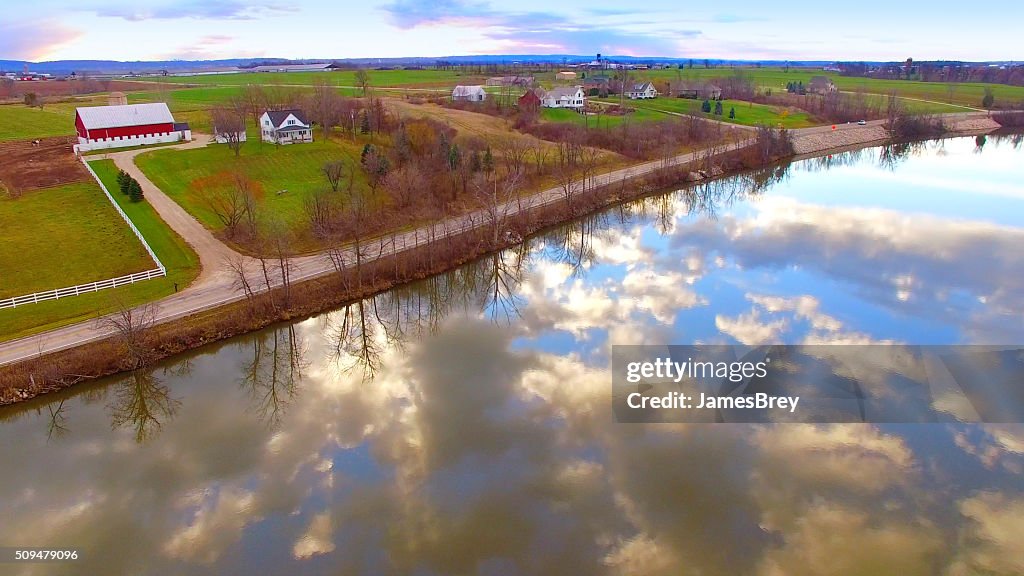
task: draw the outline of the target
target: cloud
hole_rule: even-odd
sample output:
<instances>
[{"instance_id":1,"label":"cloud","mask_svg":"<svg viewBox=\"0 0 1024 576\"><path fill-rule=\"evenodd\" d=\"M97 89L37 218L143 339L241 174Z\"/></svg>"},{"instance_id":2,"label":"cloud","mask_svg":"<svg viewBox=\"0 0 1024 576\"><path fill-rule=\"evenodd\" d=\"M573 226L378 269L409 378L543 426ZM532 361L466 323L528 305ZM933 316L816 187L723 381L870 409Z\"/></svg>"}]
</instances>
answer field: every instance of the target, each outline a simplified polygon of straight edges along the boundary
<instances>
[{"instance_id":1,"label":"cloud","mask_svg":"<svg viewBox=\"0 0 1024 576\"><path fill-rule=\"evenodd\" d=\"M83 32L52 20L17 20L12 17L10 21L0 21L0 57L33 61L42 60L62 46L75 41L82 36Z\"/></svg>"},{"instance_id":2,"label":"cloud","mask_svg":"<svg viewBox=\"0 0 1024 576\"><path fill-rule=\"evenodd\" d=\"M596 52L634 55L675 54L679 52L678 42L683 39L698 37L701 30L689 29L654 30L645 27L659 22L649 21L608 24L588 22L585 26L576 19L552 12L521 12L498 10L487 3L458 0L443 0L439 2L420 0L395 0L381 8L394 25L404 30L425 26L450 26L474 28L490 39L498 42L498 48L490 52L533 52L582 54Z\"/></svg>"},{"instance_id":3,"label":"cloud","mask_svg":"<svg viewBox=\"0 0 1024 576\"><path fill-rule=\"evenodd\" d=\"M253 20L259 18L297 11L297 6L280 2L247 2L239 0L224 0L213 2L202 0L193 0L185 2L171 3L153 6L142 6L137 3L122 5L114 5L97 9L95 12L98 16L122 18L131 21L138 21L154 19L183 19L188 18L210 20Z\"/></svg>"}]
</instances>

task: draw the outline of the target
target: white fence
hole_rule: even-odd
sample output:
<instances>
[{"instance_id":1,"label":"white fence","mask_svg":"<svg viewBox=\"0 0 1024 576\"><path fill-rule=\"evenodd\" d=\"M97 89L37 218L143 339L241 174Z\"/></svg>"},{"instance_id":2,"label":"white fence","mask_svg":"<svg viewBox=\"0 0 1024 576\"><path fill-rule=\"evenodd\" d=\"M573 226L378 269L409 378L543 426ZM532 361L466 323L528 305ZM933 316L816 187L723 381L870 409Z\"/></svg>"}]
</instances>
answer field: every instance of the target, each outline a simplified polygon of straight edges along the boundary
<instances>
[{"instance_id":1,"label":"white fence","mask_svg":"<svg viewBox=\"0 0 1024 576\"><path fill-rule=\"evenodd\" d=\"M112 205L142 244L158 268L114 278L63 288L39 292L0 300L0 309L11 308L24 305L73 296L126 285L154 278L166 276L166 269L139 230L121 208L85 159L81 158L83 164L98 184Z\"/></svg>"},{"instance_id":2,"label":"white fence","mask_svg":"<svg viewBox=\"0 0 1024 576\"><path fill-rule=\"evenodd\" d=\"M105 289L118 287L153 278L166 276L166 270L162 267L147 271L81 285L46 291L0 300L0 309L9 308L51 300L80 295Z\"/></svg>"}]
</instances>

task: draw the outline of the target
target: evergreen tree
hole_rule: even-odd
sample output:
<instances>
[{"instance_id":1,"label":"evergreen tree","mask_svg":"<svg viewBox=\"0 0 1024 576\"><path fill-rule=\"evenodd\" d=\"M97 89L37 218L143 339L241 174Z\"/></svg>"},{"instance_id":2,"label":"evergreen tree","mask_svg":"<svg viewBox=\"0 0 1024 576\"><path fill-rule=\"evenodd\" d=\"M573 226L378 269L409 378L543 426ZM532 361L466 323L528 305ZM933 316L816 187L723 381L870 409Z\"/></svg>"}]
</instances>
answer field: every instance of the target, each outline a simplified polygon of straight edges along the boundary
<instances>
[{"instance_id":1,"label":"evergreen tree","mask_svg":"<svg viewBox=\"0 0 1024 576\"><path fill-rule=\"evenodd\" d=\"M132 178L128 187L128 193L130 198L132 202L141 202L144 198L143 191L138 181Z\"/></svg>"},{"instance_id":2,"label":"evergreen tree","mask_svg":"<svg viewBox=\"0 0 1024 576\"><path fill-rule=\"evenodd\" d=\"M485 150L483 157L482 163L482 167L485 172L492 172L494 169L494 159L489 145Z\"/></svg>"},{"instance_id":3,"label":"evergreen tree","mask_svg":"<svg viewBox=\"0 0 1024 576\"><path fill-rule=\"evenodd\" d=\"M367 159L370 154L374 152L374 147L370 144L366 144L363 149L361 153L361 157L360 161L361 165L365 166L367 162Z\"/></svg>"},{"instance_id":4,"label":"evergreen tree","mask_svg":"<svg viewBox=\"0 0 1024 576\"><path fill-rule=\"evenodd\" d=\"M132 179L124 170L120 170L117 176L117 181L121 192L128 195L129 189L129 185Z\"/></svg>"},{"instance_id":5,"label":"evergreen tree","mask_svg":"<svg viewBox=\"0 0 1024 576\"><path fill-rule=\"evenodd\" d=\"M735 119L735 108L733 107L730 108L729 117L731 119Z\"/></svg>"},{"instance_id":6,"label":"evergreen tree","mask_svg":"<svg viewBox=\"0 0 1024 576\"><path fill-rule=\"evenodd\" d=\"M461 157L459 149L457 144L453 144L449 150L447 161L448 161L449 170L453 171L457 169L461 164Z\"/></svg>"},{"instance_id":7,"label":"evergreen tree","mask_svg":"<svg viewBox=\"0 0 1024 576\"><path fill-rule=\"evenodd\" d=\"M364 111L362 116L361 123L361 127L360 129L362 134L370 134L370 119L368 111Z\"/></svg>"},{"instance_id":8,"label":"evergreen tree","mask_svg":"<svg viewBox=\"0 0 1024 576\"><path fill-rule=\"evenodd\" d=\"M714 114L717 115L721 116L723 113L723 106L721 100L717 100L715 105Z\"/></svg>"},{"instance_id":9,"label":"evergreen tree","mask_svg":"<svg viewBox=\"0 0 1024 576\"><path fill-rule=\"evenodd\" d=\"M705 99L702 104L701 110L705 113L710 113L712 110L709 100Z\"/></svg>"}]
</instances>

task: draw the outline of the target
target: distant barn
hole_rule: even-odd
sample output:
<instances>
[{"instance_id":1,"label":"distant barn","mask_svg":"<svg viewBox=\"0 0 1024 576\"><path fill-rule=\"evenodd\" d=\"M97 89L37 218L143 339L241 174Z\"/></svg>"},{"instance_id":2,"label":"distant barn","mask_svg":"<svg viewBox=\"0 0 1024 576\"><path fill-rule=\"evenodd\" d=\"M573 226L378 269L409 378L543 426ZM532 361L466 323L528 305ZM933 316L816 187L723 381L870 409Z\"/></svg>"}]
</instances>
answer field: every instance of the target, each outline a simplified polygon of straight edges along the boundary
<instances>
[{"instance_id":1,"label":"distant barn","mask_svg":"<svg viewBox=\"0 0 1024 576\"><path fill-rule=\"evenodd\" d=\"M141 104L87 107L77 108L75 121L78 143L75 147L76 152L81 152L100 149L191 140L191 132L187 123L176 123L165 102Z\"/></svg>"}]
</instances>

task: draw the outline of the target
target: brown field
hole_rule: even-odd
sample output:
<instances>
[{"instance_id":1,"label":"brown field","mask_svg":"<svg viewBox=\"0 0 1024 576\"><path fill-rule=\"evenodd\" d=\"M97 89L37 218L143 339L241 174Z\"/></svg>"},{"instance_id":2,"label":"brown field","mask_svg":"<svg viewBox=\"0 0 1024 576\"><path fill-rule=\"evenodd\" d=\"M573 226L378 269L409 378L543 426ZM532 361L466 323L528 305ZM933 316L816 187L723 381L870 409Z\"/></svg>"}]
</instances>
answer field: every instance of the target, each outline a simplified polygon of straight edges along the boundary
<instances>
[{"instance_id":1,"label":"brown field","mask_svg":"<svg viewBox=\"0 0 1024 576\"><path fill-rule=\"evenodd\" d=\"M149 90L153 89L153 83L116 80L101 80L86 79L80 80L59 81L55 80L37 81L17 81L7 87L0 85L0 100L9 99L19 99L28 93L34 93L46 98L115 91L123 92Z\"/></svg>"},{"instance_id":2,"label":"brown field","mask_svg":"<svg viewBox=\"0 0 1024 576\"><path fill-rule=\"evenodd\" d=\"M73 137L55 137L41 140L39 146L33 146L31 142L24 140L0 143L0 181L10 192L23 193L32 190L76 182L90 181L89 174L75 157L72 150Z\"/></svg>"}]
</instances>

